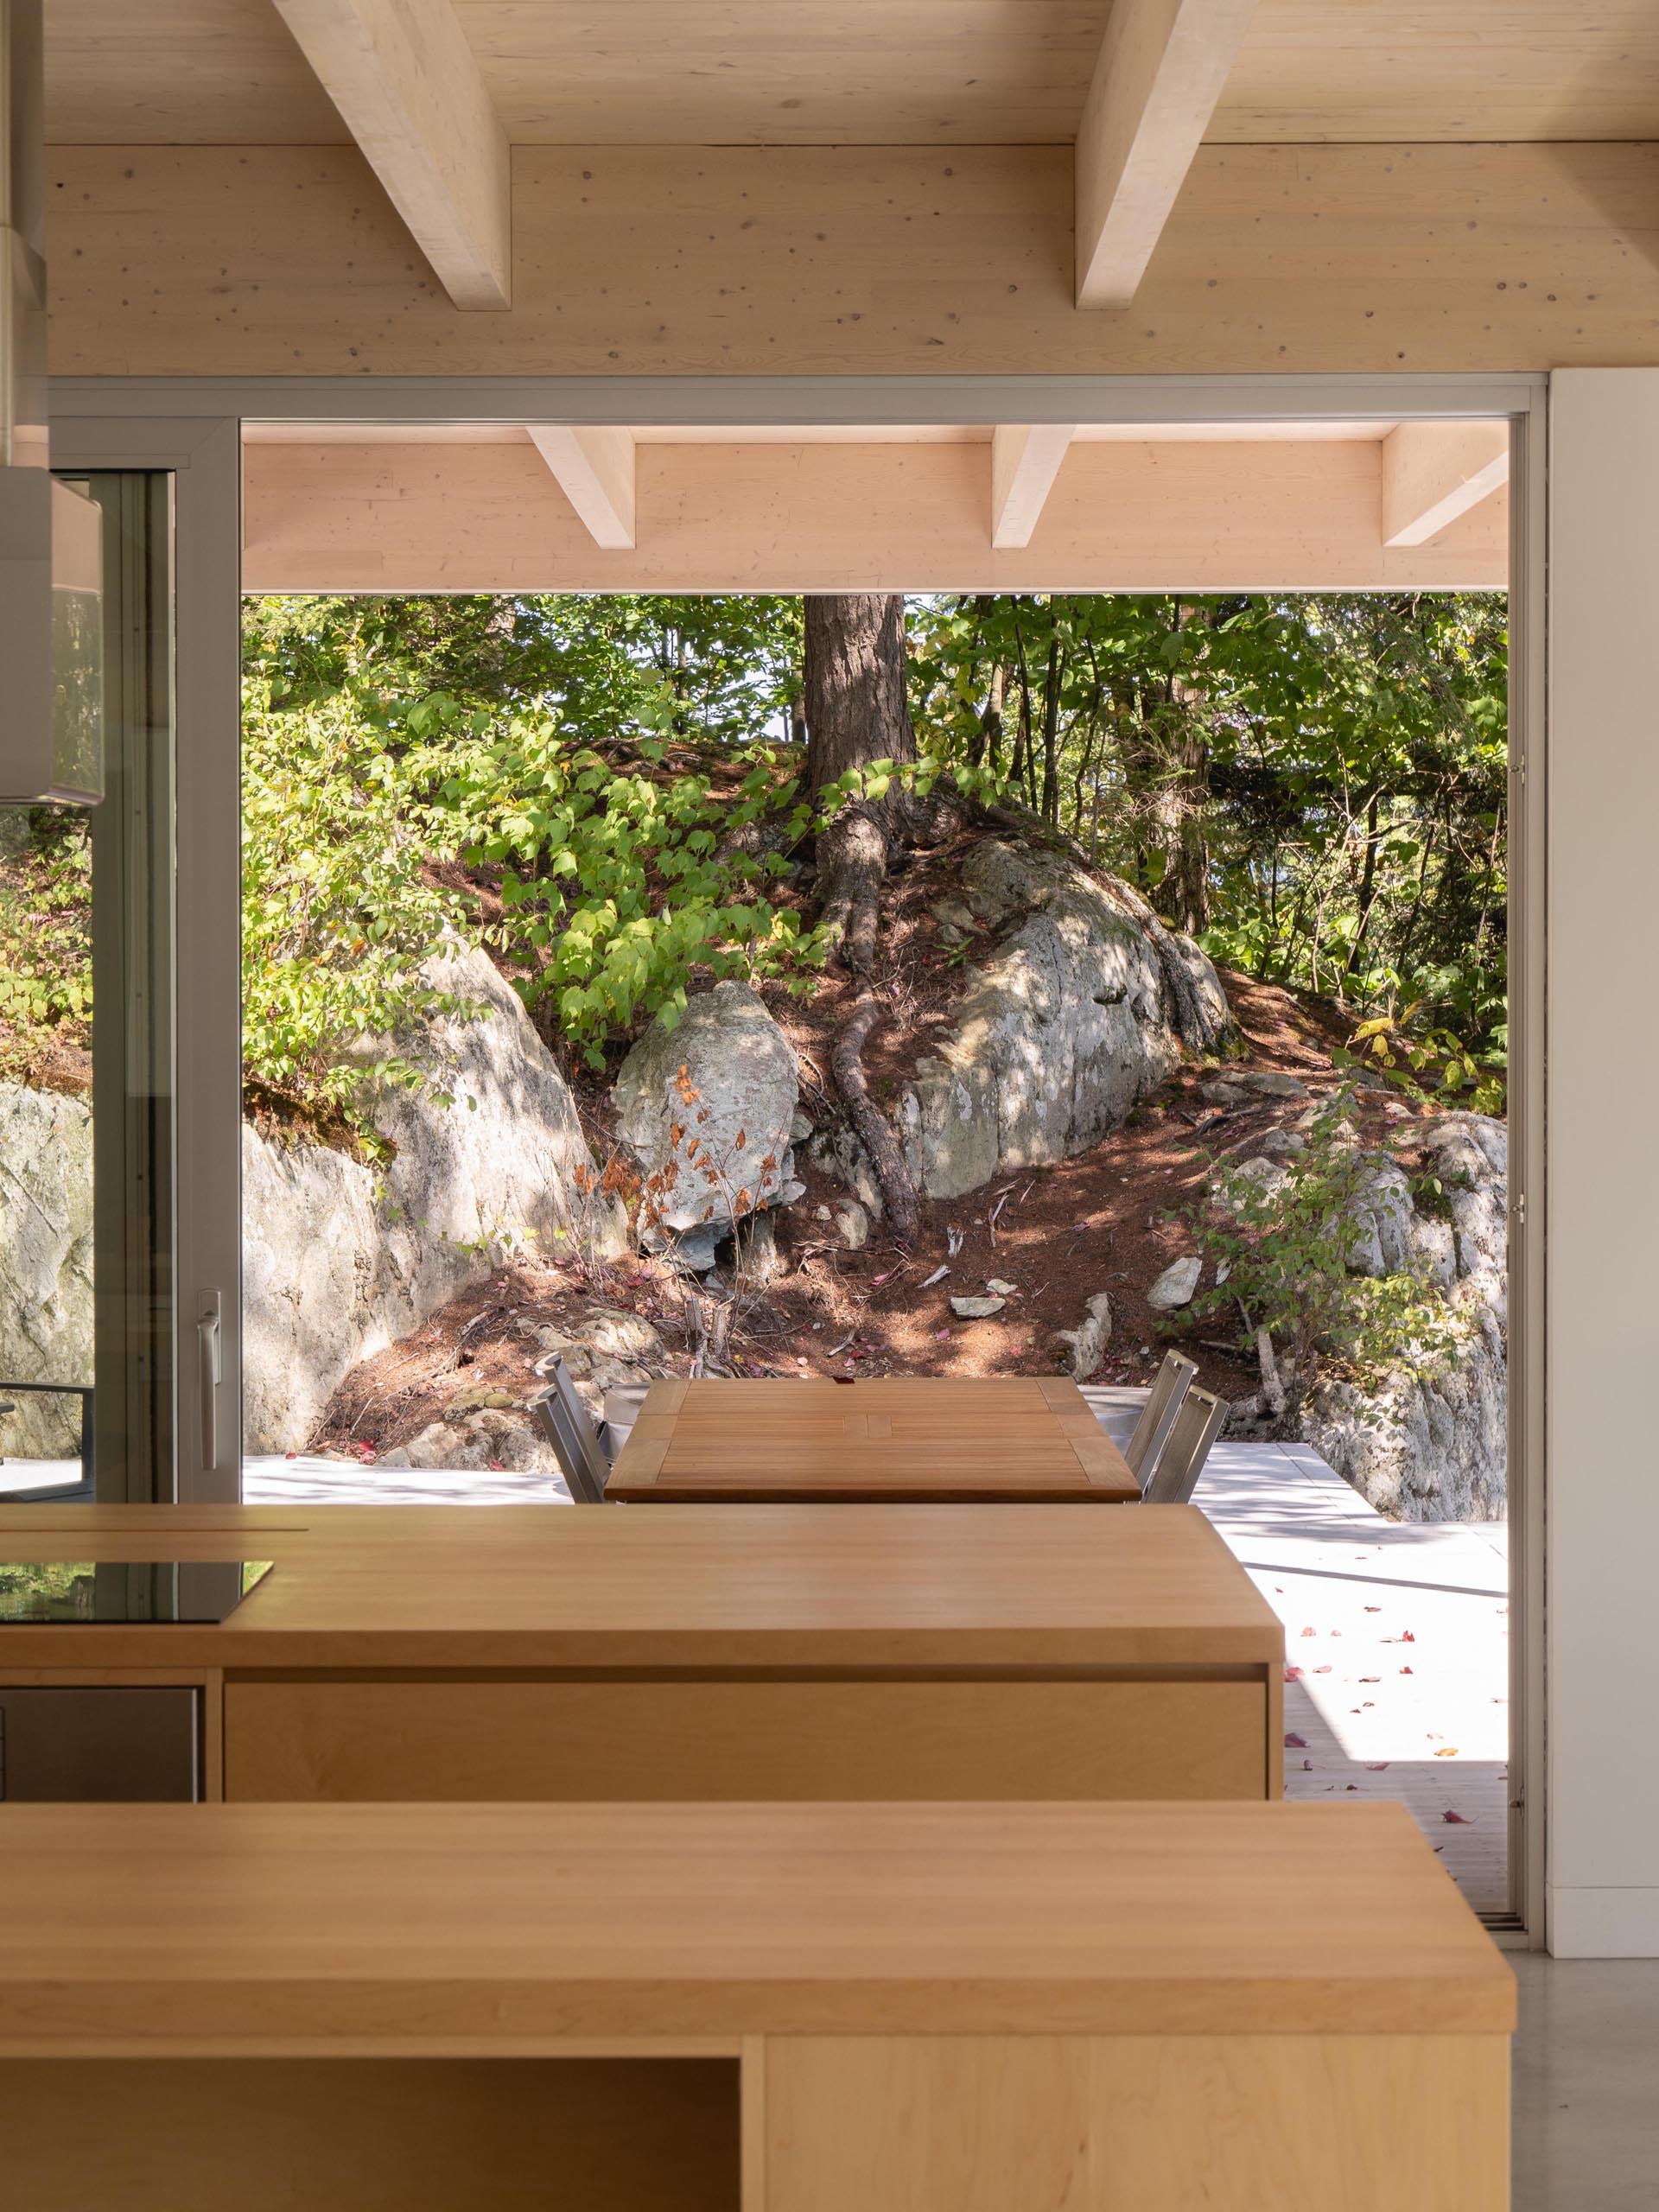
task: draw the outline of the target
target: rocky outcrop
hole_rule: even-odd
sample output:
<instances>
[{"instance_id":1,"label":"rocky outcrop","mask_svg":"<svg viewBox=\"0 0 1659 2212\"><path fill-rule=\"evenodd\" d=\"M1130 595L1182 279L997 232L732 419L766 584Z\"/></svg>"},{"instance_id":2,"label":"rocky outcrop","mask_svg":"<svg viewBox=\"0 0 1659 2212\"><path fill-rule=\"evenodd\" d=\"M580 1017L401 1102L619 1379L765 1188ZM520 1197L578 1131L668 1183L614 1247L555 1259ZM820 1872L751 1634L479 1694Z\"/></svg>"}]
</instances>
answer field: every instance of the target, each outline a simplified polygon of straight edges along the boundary
<instances>
[{"instance_id":1,"label":"rocky outcrop","mask_svg":"<svg viewBox=\"0 0 1659 2212\"><path fill-rule=\"evenodd\" d=\"M92 1116L86 1099L0 1083L0 1381L87 1384L93 1380L93 1203ZM10 1400L16 1411L0 1416L0 1453L9 1459L75 1458L81 1440L80 1400L21 1394Z\"/></svg>"},{"instance_id":2,"label":"rocky outcrop","mask_svg":"<svg viewBox=\"0 0 1659 2212\"><path fill-rule=\"evenodd\" d=\"M801 1196L789 1140L798 1106L798 1071L794 1049L755 992L740 981L725 981L690 998L672 1030L654 1020L626 1058L613 1089L620 1135L637 1160L643 1179L642 1240L650 1249L668 1248L684 1266L701 1273L714 1264L715 1249L748 1215Z\"/></svg>"},{"instance_id":3,"label":"rocky outcrop","mask_svg":"<svg viewBox=\"0 0 1659 2212\"><path fill-rule=\"evenodd\" d=\"M1230 1017L1216 970L1195 944L1169 931L1130 889L1055 852L989 839L972 849L962 868L962 891L976 920L1004 933L993 956L971 972L950 1043L920 1064L896 1103L899 1132L912 1175L925 1194L946 1198L977 1188L1003 1169L1054 1162L1093 1147L1172 1072L1185 1050L1209 1051L1226 1035Z\"/></svg>"},{"instance_id":4,"label":"rocky outcrop","mask_svg":"<svg viewBox=\"0 0 1659 2212\"><path fill-rule=\"evenodd\" d=\"M388 1166L377 1169L319 1147L280 1145L244 1128L244 1400L245 1448L256 1452L298 1449L309 1437L338 1384L355 1362L415 1332L435 1311L513 1252L618 1254L626 1245L626 1223L618 1206L590 1198L594 1170L569 1088L517 996L480 950L432 963L429 978L480 1012L436 1017L397 1048L426 1078L420 1090L383 1089L370 1109L375 1128L397 1148Z\"/></svg>"},{"instance_id":5,"label":"rocky outcrop","mask_svg":"<svg viewBox=\"0 0 1659 2212\"><path fill-rule=\"evenodd\" d=\"M1447 1116L1424 1133L1424 1145L1441 1194L1431 1205L1417 1202L1402 1170L1380 1169L1349 1264L1356 1272L1379 1274L1414 1268L1439 1284L1464 1318L1467 1333L1456 1350L1421 1376L1402 1370L1370 1392L1338 1381L1319 1386L1302 1410L1301 1433L1370 1503L1390 1518L1408 1522L1491 1520L1504 1517L1507 1490L1507 1134L1503 1122L1471 1113Z\"/></svg>"}]
</instances>

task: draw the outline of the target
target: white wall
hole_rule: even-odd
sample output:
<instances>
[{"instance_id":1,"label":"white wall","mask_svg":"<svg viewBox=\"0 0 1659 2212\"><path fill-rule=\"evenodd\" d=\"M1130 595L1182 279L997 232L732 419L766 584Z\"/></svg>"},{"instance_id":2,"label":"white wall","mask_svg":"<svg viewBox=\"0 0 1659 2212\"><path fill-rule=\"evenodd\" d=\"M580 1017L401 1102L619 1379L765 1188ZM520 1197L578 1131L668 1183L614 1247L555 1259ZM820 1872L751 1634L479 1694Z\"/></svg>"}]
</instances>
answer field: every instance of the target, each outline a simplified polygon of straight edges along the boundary
<instances>
[{"instance_id":1,"label":"white wall","mask_svg":"<svg viewBox=\"0 0 1659 2212\"><path fill-rule=\"evenodd\" d=\"M1550 1948L1560 1956L1659 1955L1659 1005L1653 927L1659 906L1659 370L1558 372L1551 387L1548 1030L1548 1868Z\"/></svg>"}]
</instances>

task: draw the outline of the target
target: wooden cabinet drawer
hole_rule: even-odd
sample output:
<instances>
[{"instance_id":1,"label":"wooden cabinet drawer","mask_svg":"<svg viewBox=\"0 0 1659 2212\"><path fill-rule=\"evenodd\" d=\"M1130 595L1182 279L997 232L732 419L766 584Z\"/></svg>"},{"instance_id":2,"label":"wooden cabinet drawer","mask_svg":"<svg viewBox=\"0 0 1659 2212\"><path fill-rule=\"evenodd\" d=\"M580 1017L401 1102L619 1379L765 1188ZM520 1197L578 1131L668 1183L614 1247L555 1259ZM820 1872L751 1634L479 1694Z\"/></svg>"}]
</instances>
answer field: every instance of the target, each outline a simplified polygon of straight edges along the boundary
<instances>
[{"instance_id":1,"label":"wooden cabinet drawer","mask_svg":"<svg viewBox=\"0 0 1659 2212\"><path fill-rule=\"evenodd\" d=\"M1268 1694L1261 1680L979 1681L300 1677L228 1680L226 1686L226 1796L234 1800L1041 1799L1260 1798L1268 1795Z\"/></svg>"}]
</instances>

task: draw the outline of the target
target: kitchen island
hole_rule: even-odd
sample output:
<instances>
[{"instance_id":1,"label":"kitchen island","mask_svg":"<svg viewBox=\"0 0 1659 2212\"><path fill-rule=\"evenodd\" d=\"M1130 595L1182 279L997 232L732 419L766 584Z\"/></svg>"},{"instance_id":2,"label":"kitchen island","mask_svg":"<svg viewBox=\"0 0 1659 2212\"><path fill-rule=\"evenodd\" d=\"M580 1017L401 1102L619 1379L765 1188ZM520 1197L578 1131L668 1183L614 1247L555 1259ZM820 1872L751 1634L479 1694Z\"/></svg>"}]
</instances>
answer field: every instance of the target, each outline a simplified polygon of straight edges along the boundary
<instances>
[{"instance_id":1,"label":"kitchen island","mask_svg":"<svg viewBox=\"0 0 1659 2212\"><path fill-rule=\"evenodd\" d=\"M1270 2204L1276 2212L1504 2212L1512 1976L1402 1809L1387 1805L628 1805L13 1807L0 1823L0 2123L8 2211L275 2212L297 2203L324 2212L1185 2212Z\"/></svg>"},{"instance_id":2,"label":"kitchen island","mask_svg":"<svg viewBox=\"0 0 1659 2212\"><path fill-rule=\"evenodd\" d=\"M0 1512L0 1554L16 1559L269 1558L274 1569L222 1624L0 1627L0 1683L188 1682L201 1692L206 1796L238 1801L696 1799L1262 1799L1281 1792L1283 1644L1281 1624L1199 1512L1187 1507L1102 1512L1091 1506L703 1506L632 1511L543 1508L15 1507Z\"/></svg>"}]
</instances>

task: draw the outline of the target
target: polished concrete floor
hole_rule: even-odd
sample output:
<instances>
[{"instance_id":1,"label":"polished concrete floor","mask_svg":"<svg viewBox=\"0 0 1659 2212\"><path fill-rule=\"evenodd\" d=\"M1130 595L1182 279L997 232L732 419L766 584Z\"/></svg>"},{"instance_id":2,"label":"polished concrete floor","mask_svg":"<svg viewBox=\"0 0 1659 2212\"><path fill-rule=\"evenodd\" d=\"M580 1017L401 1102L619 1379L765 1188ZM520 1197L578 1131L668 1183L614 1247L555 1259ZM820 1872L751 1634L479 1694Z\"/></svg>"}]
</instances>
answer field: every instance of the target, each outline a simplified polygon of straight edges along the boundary
<instances>
[{"instance_id":1,"label":"polished concrete floor","mask_svg":"<svg viewBox=\"0 0 1659 2212\"><path fill-rule=\"evenodd\" d=\"M1520 2027L1514 2053L1513 2212L1659 2212L1659 1961L1556 1961L1537 1955L1513 1955L1520 1986Z\"/></svg>"}]
</instances>

